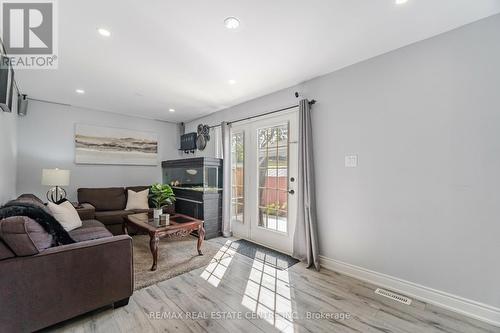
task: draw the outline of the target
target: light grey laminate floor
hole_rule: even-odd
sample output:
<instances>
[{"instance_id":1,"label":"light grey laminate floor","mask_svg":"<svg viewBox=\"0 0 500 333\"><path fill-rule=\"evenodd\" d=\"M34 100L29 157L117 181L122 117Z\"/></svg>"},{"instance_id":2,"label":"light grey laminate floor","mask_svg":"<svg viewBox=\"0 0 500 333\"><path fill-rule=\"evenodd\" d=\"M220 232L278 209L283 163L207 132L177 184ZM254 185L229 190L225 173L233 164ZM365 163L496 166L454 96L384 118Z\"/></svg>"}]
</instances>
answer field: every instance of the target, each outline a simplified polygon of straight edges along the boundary
<instances>
[{"instance_id":1,"label":"light grey laminate floor","mask_svg":"<svg viewBox=\"0 0 500 333\"><path fill-rule=\"evenodd\" d=\"M227 246L221 245L221 249L208 267L195 270L135 292L128 305L118 309L106 309L94 312L53 327L48 331L65 332L242 332L434 332L500 332L499 328L414 300L410 307L374 294L375 286L324 269L320 272L306 269L300 262L287 270L276 269L272 258L266 258L269 264L240 255Z\"/></svg>"}]
</instances>

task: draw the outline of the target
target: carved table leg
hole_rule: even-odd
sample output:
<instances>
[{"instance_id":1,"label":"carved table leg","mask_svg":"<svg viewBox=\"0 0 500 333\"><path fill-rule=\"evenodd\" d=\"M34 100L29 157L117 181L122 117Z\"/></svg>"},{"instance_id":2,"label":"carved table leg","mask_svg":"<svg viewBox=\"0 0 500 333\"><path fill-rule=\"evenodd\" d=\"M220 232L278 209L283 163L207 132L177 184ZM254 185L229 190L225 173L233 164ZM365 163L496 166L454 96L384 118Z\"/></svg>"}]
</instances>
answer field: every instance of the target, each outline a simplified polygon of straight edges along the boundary
<instances>
[{"instance_id":1,"label":"carved table leg","mask_svg":"<svg viewBox=\"0 0 500 333\"><path fill-rule=\"evenodd\" d=\"M204 240L205 234L205 230L202 223L199 227L198 229L198 233L197 250L199 255L203 255L202 251L201 250L202 241Z\"/></svg>"},{"instance_id":2,"label":"carved table leg","mask_svg":"<svg viewBox=\"0 0 500 333\"><path fill-rule=\"evenodd\" d=\"M159 237L154 233L150 233L150 248L153 258L153 264L151 268L151 271L155 271L157 268L158 251Z\"/></svg>"}]
</instances>

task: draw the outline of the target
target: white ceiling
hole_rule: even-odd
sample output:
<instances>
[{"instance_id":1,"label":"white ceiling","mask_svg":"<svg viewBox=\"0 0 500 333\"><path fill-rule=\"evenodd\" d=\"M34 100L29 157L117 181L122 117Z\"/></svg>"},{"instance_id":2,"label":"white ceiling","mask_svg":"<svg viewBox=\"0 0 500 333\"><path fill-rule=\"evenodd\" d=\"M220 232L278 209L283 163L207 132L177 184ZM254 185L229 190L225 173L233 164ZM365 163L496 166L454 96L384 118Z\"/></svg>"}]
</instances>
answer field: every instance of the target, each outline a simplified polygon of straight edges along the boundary
<instances>
[{"instance_id":1,"label":"white ceiling","mask_svg":"<svg viewBox=\"0 0 500 333\"><path fill-rule=\"evenodd\" d=\"M20 70L16 73L21 89L31 97L65 103L73 105L168 121L187 121L304 81L500 12L500 0L409 0L405 5L395 5L395 0L193 0L171 1L107 0L59 0L59 70ZM229 16L239 17L242 26L236 31L227 30L222 21ZM97 27L106 27L113 33L108 39L97 34ZM83 96L75 93L78 87L87 92ZM228 85L229 78L238 81L235 85ZM176 108L176 113L169 113L168 108Z\"/></svg>"}]
</instances>

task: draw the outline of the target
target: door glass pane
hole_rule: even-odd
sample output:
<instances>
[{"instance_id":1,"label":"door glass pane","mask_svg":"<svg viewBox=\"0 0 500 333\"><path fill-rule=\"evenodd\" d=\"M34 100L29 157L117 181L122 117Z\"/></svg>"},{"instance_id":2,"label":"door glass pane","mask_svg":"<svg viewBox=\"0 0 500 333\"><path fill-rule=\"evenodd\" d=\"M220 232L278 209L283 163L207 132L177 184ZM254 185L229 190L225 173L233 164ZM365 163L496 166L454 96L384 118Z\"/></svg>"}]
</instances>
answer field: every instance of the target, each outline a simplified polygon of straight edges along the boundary
<instances>
[{"instance_id":1,"label":"door glass pane","mask_svg":"<svg viewBox=\"0 0 500 333\"><path fill-rule=\"evenodd\" d=\"M258 156L258 167L261 168L267 168L268 164L268 153L267 149L259 149Z\"/></svg>"},{"instance_id":2,"label":"door glass pane","mask_svg":"<svg viewBox=\"0 0 500 333\"><path fill-rule=\"evenodd\" d=\"M288 194L288 159L289 155L288 148L288 124L259 129L257 133L258 137L258 196L259 212L258 221L258 225L265 228L282 232L287 232L288 220L288 210L287 206Z\"/></svg>"},{"instance_id":3,"label":"door glass pane","mask_svg":"<svg viewBox=\"0 0 500 333\"><path fill-rule=\"evenodd\" d=\"M232 176L232 196L231 217L232 221L244 223L244 134L241 132L232 134L231 159L232 164L231 168Z\"/></svg>"}]
</instances>

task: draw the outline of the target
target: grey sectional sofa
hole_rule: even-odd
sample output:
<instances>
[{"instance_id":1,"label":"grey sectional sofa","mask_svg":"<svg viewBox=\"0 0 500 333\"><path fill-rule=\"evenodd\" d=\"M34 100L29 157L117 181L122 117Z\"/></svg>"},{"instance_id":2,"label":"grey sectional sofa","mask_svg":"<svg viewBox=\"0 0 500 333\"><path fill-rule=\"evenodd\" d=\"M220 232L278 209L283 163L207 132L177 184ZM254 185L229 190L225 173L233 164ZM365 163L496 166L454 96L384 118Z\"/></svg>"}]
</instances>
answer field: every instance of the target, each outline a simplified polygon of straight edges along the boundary
<instances>
[{"instance_id":1,"label":"grey sectional sofa","mask_svg":"<svg viewBox=\"0 0 500 333\"><path fill-rule=\"evenodd\" d=\"M90 311L108 305L120 306L126 305L133 292L133 282L132 240L128 235L113 236L98 220L83 220L83 226L69 232L70 236L77 243L55 246L52 237L35 220L22 216L13 216L0 221L0 332L29 332L41 329ZM28 201L45 209L42 201L32 195L17 198L24 202Z\"/></svg>"}]
</instances>

